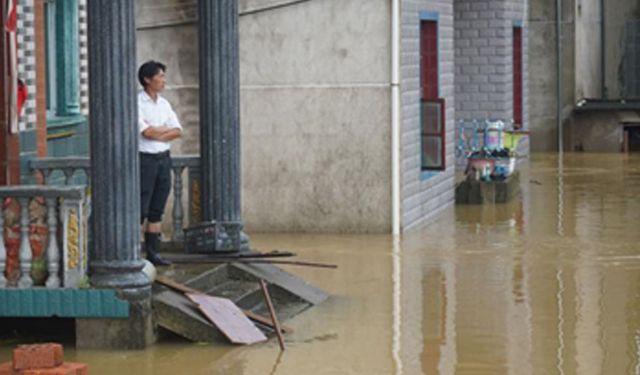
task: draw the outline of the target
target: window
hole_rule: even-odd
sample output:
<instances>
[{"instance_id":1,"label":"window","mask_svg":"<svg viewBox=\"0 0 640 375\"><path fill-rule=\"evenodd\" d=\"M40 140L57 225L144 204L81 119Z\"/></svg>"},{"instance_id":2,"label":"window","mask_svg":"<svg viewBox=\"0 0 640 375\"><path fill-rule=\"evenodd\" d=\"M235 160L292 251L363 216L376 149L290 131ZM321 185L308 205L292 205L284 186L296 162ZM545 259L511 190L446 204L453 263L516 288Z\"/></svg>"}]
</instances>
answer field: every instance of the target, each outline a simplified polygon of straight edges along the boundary
<instances>
[{"instance_id":1,"label":"window","mask_svg":"<svg viewBox=\"0 0 640 375\"><path fill-rule=\"evenodd\" d=\"M520 129L523 125L523 65L522 42L522 27L514 26L513 31L513 109L514 129Z\"/></svg>"},{"instance_id":2,"label":"window","mask_svg":"<svg viewBox=\"0 0 640 375\"><path fill-rule=\"evenodd\" d=\"M47 151L49 156L73 156L87 155L89 145L87 120L80 112L79 82L80 78L79 59L78 0L45 0L45 43L46 57L45 61L47 110L46 124L47 130ZM77 183L83 183L81 179Z\"/></svg>"},{"instance_id":3,"label":"window","mask_svg":"<svg viewBox=\"0 0 640 375\"><path fill-rule=\"evenodd\" d=\"M73 117L76 122L81 120L79 105L79 65L78 18L78 7L77 0L45 0L45 29L46 53L47 115L49 124L62 120L67 121Z\"/></svg>"},{"instance_id":4,"label":"window","mask_svg":"<svg viewBox=\"0 0 640 375\"><path fill-rule=\"evenodd\" d=\"M445 100L439 97L439 80L438 27L437 16L426 20L421 13L420 35L421 114L421 169L424 171L445 169L445 110Z\"/></svg>"},{"instance_id":5,"label":"window","mask_svg":"<svg viewBox=\"0 0 640 375\"><path fill-rule=\"evenodd\" d=\"M445 121L444 110L445 104L444 99L423 99L421 105L421 142L422 148L421 152L422 170L445 170Z\"/></svg>"},{"instance_id":6,"label":"window","mask_svg":"<svg viewBox=\"0 0 640 375\"><path fill-rule=\"evenodd\" d=\"M439 61L438 50L438 25L437 21L422 21L421 24L421 73L422 99L438 99L439 78L438 76L439 72L438 59Z\"/></svg>"}]
</instances>

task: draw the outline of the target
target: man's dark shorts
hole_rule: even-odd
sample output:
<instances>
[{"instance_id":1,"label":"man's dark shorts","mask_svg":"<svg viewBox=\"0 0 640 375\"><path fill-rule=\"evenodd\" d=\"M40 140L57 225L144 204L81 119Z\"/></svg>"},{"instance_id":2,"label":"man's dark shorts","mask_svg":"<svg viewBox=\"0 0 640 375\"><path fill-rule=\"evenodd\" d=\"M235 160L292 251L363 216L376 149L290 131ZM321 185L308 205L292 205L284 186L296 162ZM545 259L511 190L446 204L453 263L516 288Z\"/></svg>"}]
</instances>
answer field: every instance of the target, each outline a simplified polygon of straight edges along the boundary
<instances>
[{"instance_id":1,"label":"man's dark shorts","mask_svg":"<svg viewBox=\"0 0 640 375\"><path fill-rule=\"evenodd\" d=\"M140 153L140 170L141 192L141 224L146 219L151 223L156 223L161 222L164 210L171 187L171 161L169 151L157 154Z\"/></svg>"}]
</instances>

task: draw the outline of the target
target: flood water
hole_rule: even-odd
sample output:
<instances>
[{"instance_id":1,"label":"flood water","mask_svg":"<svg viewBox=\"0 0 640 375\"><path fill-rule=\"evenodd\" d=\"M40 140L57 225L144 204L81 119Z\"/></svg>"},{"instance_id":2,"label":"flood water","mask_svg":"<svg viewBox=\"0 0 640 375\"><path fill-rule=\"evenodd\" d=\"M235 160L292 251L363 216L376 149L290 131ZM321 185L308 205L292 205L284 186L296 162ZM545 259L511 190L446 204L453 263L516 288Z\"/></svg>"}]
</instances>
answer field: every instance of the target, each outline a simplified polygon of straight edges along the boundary
<instances>
[{"instance_id":1,"label":"flood water","mask_svg":"<svg viewBox=\"0 0 640 375\"><path fill-rule=\"evenodd\" d=\"M338 236L324 235L252 235L253 246L262 250L293 250L304 260L339 264L338 270L291 267L285 268L332 294L329 300L285 323L296 331L286 337L286 352L280 354L276 341L250 347L218 345L198 345L176 340L160 343L146 351L130 352L66 350L66 359L89 363L92 374L473 374L640 374L640 170L640 156L569 154L560 162L555 155L534 155L528 165L521 166L521 197L505 205L459 206L446 211L431 225L404 236L399 244L387 235ZM0 360L9 360L11 346L0 347Z\"/></svg>"}]
</instances>

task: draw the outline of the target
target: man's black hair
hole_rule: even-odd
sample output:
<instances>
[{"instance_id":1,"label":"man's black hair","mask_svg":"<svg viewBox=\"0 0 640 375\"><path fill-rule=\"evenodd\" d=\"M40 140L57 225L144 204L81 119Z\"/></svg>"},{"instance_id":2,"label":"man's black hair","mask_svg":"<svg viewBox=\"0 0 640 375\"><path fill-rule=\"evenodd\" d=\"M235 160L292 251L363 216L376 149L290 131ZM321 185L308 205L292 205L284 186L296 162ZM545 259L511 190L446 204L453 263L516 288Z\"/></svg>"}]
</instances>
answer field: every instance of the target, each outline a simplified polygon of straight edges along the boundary
<instances>
[{"instance_id":1,"label":"man's black hair","mask_svg":"<svg viewBox=\"0 0 640 375\"><path fill-rule=\"evenodd\" d=\"M141 65L138 71L138 79L140 83L143 87L146 87L147 83L145 80L145 78L151 79L157 74L161 71L166 72L166 66L160 62L152 60L146 62Z\"/></svg>"}]
</instances>

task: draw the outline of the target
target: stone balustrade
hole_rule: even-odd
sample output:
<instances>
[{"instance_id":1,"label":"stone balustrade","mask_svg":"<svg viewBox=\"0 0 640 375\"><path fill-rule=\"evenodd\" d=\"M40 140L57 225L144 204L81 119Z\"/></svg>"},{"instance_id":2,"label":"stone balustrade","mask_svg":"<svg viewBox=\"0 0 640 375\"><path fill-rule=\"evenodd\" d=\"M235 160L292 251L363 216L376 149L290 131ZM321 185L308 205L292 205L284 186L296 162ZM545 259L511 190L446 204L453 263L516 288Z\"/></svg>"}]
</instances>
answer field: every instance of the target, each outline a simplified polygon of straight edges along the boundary
<instances>
[{"instance_id":1,"label":"stone balustrade","mask_svg":"<svg viewBox=\"0 0 640 375\"><path fill-rule=\"evenodd\" d=\"M42 285L48 288L77 288L86 283L88 263L88 235L89 199L85 193L86 186L57 186L24 185L16 186L0 187L0 201L2 205L0 211L0 228L4 229L0 239L0 288L14 287L21 288L29 288ZM35 267L37 260L42 267Z\"/></svg>"},{"instance_id":2,"label":"stone balustrade","mask_svg":"<svg viewBox=\"0 0 640 375\"><path fill-rule=\"evenodd\" d=\"M187 182L186 186L188 219L190 223L202 222L200 172L200 159L198 155L172 156L173 197L172 218L173 227L172 242L179 242L183 240L183 228L185 224L185 209L182 198L185 193L184 174L186 169ZM45 183L49 186L58 183L68 185L73 181L73 177L79 170L88 178L90 171L90 161L88 157L49 157L31 160L29 166L32 171L40 172L44 178ZM61 182L52 178L57 171L61 171L64 177Z\"/></svg>"}]
</instances>

